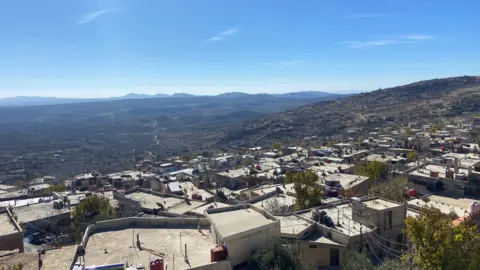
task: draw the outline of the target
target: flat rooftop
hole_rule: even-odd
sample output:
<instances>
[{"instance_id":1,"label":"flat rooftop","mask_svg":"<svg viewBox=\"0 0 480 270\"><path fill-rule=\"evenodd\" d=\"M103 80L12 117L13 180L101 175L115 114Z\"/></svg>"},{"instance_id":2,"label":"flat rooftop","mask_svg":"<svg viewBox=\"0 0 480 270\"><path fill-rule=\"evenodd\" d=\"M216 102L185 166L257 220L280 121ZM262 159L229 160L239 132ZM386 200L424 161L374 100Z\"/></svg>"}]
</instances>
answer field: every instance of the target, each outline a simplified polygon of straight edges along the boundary
<instances>
[{"instance_id":1,"label":"flat rooftop","mask_svg":"<svg viewBox=\"0 0 480 270\"><path fill-rule=\"evenodd\" d=\"M453 153L447 153L442 155L443 158L455 158L455 157L459 159L460 161L464 160L469 159L477 160L477 162L480 161L480 157L477 157L479 156L472 153L455 153L451 152Z\"/></svg>"},{"instance_id":2,"label":"flat rooftop","mask_svg":"<svg viewBox=\"0 0 480 270\"><path fill-rule=\"evenodd\" d=\"M0 190L2 190L6 191L16 189L16 187L14 186L2 184L0 184Z\"/></svg>"},{"instance_id":3,"label":"flat rooftop","mask_svg":"<svg viewBox=\"0 0 480 270\"><path fill-rule=\"evenodd\" d=\"M331 174L324 177L326 181L338 181L342 187L348 189L357 185L369 179L369 177L357 175L338 173L334 173L336 174ZM319 183L323 186L325 184Z\"/></svg>"},{"instance_id":4,"label":"flat rooftop","mask_svg":"<svg viewBox=\"0 0 480 270\"><path fill-rule=\"evenodd\" d=\"M371 162L374 161L382 162L386 162L390 161L393 157L393 156L384 155L384 157L381 156L383 155L377 154L369 154L368 156L363 159L363 160Z\"/></svg>"},{"instance_id":5,"label":"flat rooftop","mask_svg":"<svg viewBox=\"0 0 480 270\"><path fill-rule=\"evenodd\" d=\"M3 213L1 214L0 215L0 236L11 234L17 232L17 230L13 223L11 221L7 213Z\"/></svg>"},{"instance_id":6,"label":"flat rooftop","mask_svg":"<svg viewBox=\"0 0 480 270\"><path fill-rule=\"evenodd\" d=\"M370 232L371 229L357 222L352 219L352 207L348 204L342 204L337 206L321 209L321 211L325 211L335 224L332 228L344 234L344 235L353 236L360 235L360 226L362 225L363 229L363 233ZM307 212L299 215L306 218L311 219L311 212ZM337 222L340 223L340 226L336 226Z\"/></svg>"},{"instance_id":7,"label":"flat rooftop","mask_svg":"<svg viewBox=\"0 0 480 270\"><path fill-rule=\"evenodd\" d=\"M275 222L275 220L270 219L254 209L247 207L233 210L229 209L223 212L213 213L208 213L208 217L221 235L223 239L224 238L246 231L260 227L265 225L270 224Z\"/></svg>"},{"instance_id":8,"label":"flat rooftop","mask_svg":"<svg viewBox=\"0 0 480 270\"><path fill-rule=\"evenodd\" d=\"M340 166L340 169L344 170L348 170L354 166L352 165L347 164L329 163L324 163L323 165L317 166L313 166L307 169L314 171L320 176L324 173L327 175L334 174L338 169Z\"/></svg>"},{"instance_id":9,"label":"flat rooftop","mask_svg":"<svg viewBox=\"0 0 480 270\"><path fill-rule=\"evenodd\" d=\"M148 267L150 259L155 259L159 255L164 254L164 259L170 270L175 264L175 269L187 269L207 264L210 264L210 249L215 246L211 234L207 229L200 232L196 229L161 229L157 228L153 229L136 228L96 233L90 236L86 249L85 262L86 266L101 265L127 262L131 265L135 265L142 264ZM135 243L137 234L139 234L142 250L137 249ZM185 248L185 243L187 246L188 263L184 260ZM132 239L132 235L135 235L135 241Z\"/></svg>"},{"instance_id":10,"label":"flat rooftop","mask_svg":"<svg viewBox=\"0 0 480 270\"><path fill-rule=\"evenodd\" d=\"M204 211L208 209L219 208L230 206L230 205L218 202L213 202L211 203L205 204L201 206L196 208L189 211L191 213L195 213L199 214L204 215Z\"/></svg>"},{"instance_id":11,"label":"flat rooftop","mask_svg":"<svg viewBox=\"0 0 480 270\"><path fill-rule=\"evenodd\" d=\"M0 194L0 198L12 198L24 195L28 195L27 194L28 191L26 189L22 189L22 190L11 191L5 192Z\"/></svg>"},{"instance_id":12,"label":"flat rooftop","mask_svg":"<svg viewBox=\"0 0 480 270\"><path fill-rule=\"evenodd\" d=\"M186 195L191 199L193 194L197 194L202 196L202 201L215 196L213 194L203 189L201 189L195 186L192 182L186 181L184 182L180 182L180 187L181 185L182 190L186 190Z\"/></svg>"},{"instance_id":13,"label":"flat rooftop","mask_svg":"<svg viewBox=\"0 0 480 270\"><path fill-rule=\"evenodd\" d=\"M421 199L414 199L407 202L409 206L419 207L423 207L424 205L432 207L439 209L442 213L447 214L453 211L460 217L462 217L466 214L470 214L470 203L476 201L471 199L465 198L455 198L433 195L428 196L430 201L426 202Z\"/></svg>"},{"instance_id":14,"label":"flat rooftop","mask_svg":"<svg viewBox=\"0 0 480 270\"><path fill-rule=\"evenodd\" d=\"M189 203L188 203L184 201L169 208L168 207L168 212L178 214L183 214L191 211L192 210L197 208L205 204L205 202L201 201L189 201Z\"/></svg>"},{"instance_id":15,"label":"flat rooftop","mask_svg":"<svg viewBox=\"0 0 480 270\"><path fill-rule=\"evenodd\" d=\"M478 156L471 153L467 154L455 153L448 153L441 156L444 158L449 159L453 159L458 158L460 167L467 168L471 166L476 166L479 162L480 164L480 159Z\"/></svg>"},{"instance_id":16,"label":"flat rooftop","mask_svg":"<svg viewBox=\"0 0 480 270\"><path fill-rule=\"evenodd\" d=\"M296 204L296 199L295 197L283 194L280 194L277 196L274 195L263 200L253 203L254 206L260 209L265 211L270 212L269 206L273 206L278 205L286 207L292 206Z\"/></svg>"},{"instance_id":17,"label":"flat rooftop","mask_svg":"<svg viewBox=\"0 0 480 270\"><path fill-rule=\"evenodd\" d=\"M237 178L249 175L250 171L251 170L245 167L239 169L229 170L228 172L224 171L222 172L218 172L217 175L218 175L231 178Z\"/></svg>"},{"instance_id":18,"label":"flat rooftop","mask_svg":"<svg viewBox=\"0 0 480 270\"><path fill-rule=\"evenodd\" d=\"M363 202L362 203L362 204L370 208L378 210L383 210L391 208L400 206L399 204L382 199L378 198L376 199Z\"/></svg>"},{"instance_id":19,"label":"flat rooftop","mask_svg":"<svg viewBox=\"0 0 480 270\"><path fill-rule=\"evenodd\" d=\"M301 232L303 231L313 224L313 222L310 222L303 219L294 215L291 215L287 216L275 216L279 221L280 219L281 233L283 235L296 235Z\"/></svg>"},{"instance_id":20,"label":"flat rooftop","mask_svg":"<svg viewBox=\"0 0 480 270\"><path fill-rule=\"evenodd\" d=\"M0 207L6 207L10 206L15 207L25 206L39 203L40 202L47 202L53 200L53 197L37 197L39 198L34 198L18 200L14 200L4 201L0 202Z\"/></svg>"},{"instance_id":21,"label":"flat rooftop","mask_svg":"<svg viewBox=\"0 0 480 270\"><path fill-rule=\"evenodd\" d=\"M281 189L284 193L288 192L295 193L294 186L293 182L292 184L280 185L263 185L255 188L242 190L243 193L248 193L249 191L253 199L253 197L255 197L263 195L271 192L276 191L277 187Z\"/></svg>"},{"instance_id":22,"label":"flat rooftop","mask_svg":"<svg viewBox=\"0 0 480 270\"><path fill-rule=\"evenodd\" d=\"M31 222L37 220L48 218L66 213L70 213L70 209L66 208L60 209L53 209L53 202L49 202L47 203L39 203L26 206L17 207L13 209L14 214L18 216L18 221L25 223Z\"/></svg>"},{"instance_id":23,"label":"flat rooftop","mask_svg":"<svg viewBox=\"0 0 480 270\"><path fill-rule=\"evenodd\" d=\"M437 172L439 173L439 177L444 178L446 178L446 169L445 167L440 165L428 164L423 168L417 169L410 173L410 174L425 177L430 177L430 172L432 171ZM459 168L459 174L464 174L468 176L468 171L467 169ZM450 168L451 171L454 168ZM452 179L450 180L454 180L456 179Z\"/></svg>"},{"instance_id":24,"label":"flat rooftop","mask_svg":"<svg viewBox=\"0 0 480 270\"><path fill-rule=\"evenodd\" d=\"M74 193L68 192L57 193L62 196L67 196L70 201L70 206L74 206L80 203L81 200L86 198L87 197L87 193L91 193L93 195L101 196L106 198L109 199L111 205L114 206L118 203L117 202L113 197L113 191L107 191L103 192L78 192Z\"/></svg>"},{"instance_id":25,"label":"flat rooftop","mask_svg":"<svg viewBox=\"0 0 480 270\"><path fill-rule=\"evenodd\" d=\"M182 202L184 202L184 200L178 198L172 197L163 197L154 195L149 193L141 192L138 191L130 194L126 195L126 197L134 200L140 202L141 206L145 208L152 209L160 208L159 207L156 203L160 203L167 209Z\"/></svg>"}]
</instances>

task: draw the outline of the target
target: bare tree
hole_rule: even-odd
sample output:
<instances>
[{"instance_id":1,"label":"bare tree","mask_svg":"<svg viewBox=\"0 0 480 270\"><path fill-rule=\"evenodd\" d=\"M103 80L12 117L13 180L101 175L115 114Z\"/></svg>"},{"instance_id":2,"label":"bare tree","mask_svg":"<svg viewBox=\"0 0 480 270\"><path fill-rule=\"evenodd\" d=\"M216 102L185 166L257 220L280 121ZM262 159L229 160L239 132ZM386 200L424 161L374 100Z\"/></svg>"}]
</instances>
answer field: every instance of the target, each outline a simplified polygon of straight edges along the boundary
<instances>
[{"instance_id":1,"label":"bare tree","mask_svg":"<svg viewBox=\"0 0 480 270\"><path fill-rule=\"evenodd\" d=\"M262 202L264 210L272 214L286 214L290 212L290 207L283 202L278 199L278 197L274 197L267 199Z\"/></svg>"}]
</instances>

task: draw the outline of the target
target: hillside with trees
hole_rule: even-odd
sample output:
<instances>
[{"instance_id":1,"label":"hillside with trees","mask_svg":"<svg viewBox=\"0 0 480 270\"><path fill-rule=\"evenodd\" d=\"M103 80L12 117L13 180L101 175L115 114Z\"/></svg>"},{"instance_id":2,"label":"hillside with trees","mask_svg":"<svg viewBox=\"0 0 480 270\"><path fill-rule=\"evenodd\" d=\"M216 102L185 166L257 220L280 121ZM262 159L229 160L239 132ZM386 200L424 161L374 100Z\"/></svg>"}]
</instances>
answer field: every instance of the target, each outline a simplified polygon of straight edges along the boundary
<instances>
[{"instance_id":1,"label":"hillside with trees","mask_svg":"<svg viewBox=\"0 0 480 270\"><path fill-rule=\"evenodd\" d=\"M323 101L303 106L250 121L245 121L244 125L230 130L217 142L221 145L247 145L298 140L310 136L329 136L341 134L350 129L366 129L388 125L405 123L413 121L420 122L426 122L443 118L467 115L480 111L480 77L474 76L464 76L423 81L401 86L353 95L339 100Z\"/></svg>"}]
</instances>

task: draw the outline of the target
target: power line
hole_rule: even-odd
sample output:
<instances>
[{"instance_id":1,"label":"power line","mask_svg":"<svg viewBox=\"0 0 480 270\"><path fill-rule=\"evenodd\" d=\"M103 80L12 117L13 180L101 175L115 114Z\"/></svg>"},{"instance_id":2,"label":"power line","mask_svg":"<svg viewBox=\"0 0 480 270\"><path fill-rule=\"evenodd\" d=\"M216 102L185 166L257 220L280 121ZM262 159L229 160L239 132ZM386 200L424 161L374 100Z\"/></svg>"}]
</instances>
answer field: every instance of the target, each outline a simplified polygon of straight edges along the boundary
<instances>
[{"instance_id":1,"label":"power line","mask_svg":"<svg viewBox=\"0 0 480 270\"><path fill-rule=\"evenodd\" d=\"M382 240L383 240L392 244L400 245L404 246L408 246L406 247L410 246L408 244L398 243L399 242L389 240L381 236L373 230L371 231L373 235L374 235Z\"/></svg>"},{"instance_id":2,"label":"power line","mask_svg":"<svg viewBox=\"0 0 480 270\"><path fill-rule=\"evenodd\" d=\"M384 262L376 255L374 251L371 252L375 257L382 265L379 269L380 269L386 266L391 269L398 270L402 270L407 268L398 268L390 266ZM365 238L368 244L368 245L373 247L373 245L371 245L368 239L368 237Z\"/></svg>"},{"instance_id":3,"label":"power line","mask_svg":"<svg viewBox=\"0 0 480 270\"><path fill-rule=\"evenodd\" d=\"M387 253L395 257L396 258L400 258L404 253L400 251L396 250L394 250L390 248L384 246L380 243L377 242L371 235L367 234L366 233L366 238L368 238L372 240L378 247ZM396 252L402 253L402 255L396 255L386 250L386 249L390 249Z\"/></svg>"}]
</instances>

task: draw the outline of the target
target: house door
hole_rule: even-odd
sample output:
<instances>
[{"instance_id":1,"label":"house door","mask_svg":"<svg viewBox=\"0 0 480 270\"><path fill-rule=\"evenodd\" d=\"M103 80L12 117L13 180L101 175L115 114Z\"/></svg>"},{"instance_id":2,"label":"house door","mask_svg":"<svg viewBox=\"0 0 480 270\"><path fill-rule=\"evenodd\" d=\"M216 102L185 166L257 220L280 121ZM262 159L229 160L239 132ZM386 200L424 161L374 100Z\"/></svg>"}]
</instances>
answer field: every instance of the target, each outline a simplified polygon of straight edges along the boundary
<instances>
[{"instance_id":1,"label":"house door","mask_svg":"<svg viewBox=\"0 0 480 270\"><path fill-rule=\"evenodd\" d=\"M330 249L330 266L338 266L339 264L340 259L339 254L339 249Z\"/></svg>"}]
</instances>

